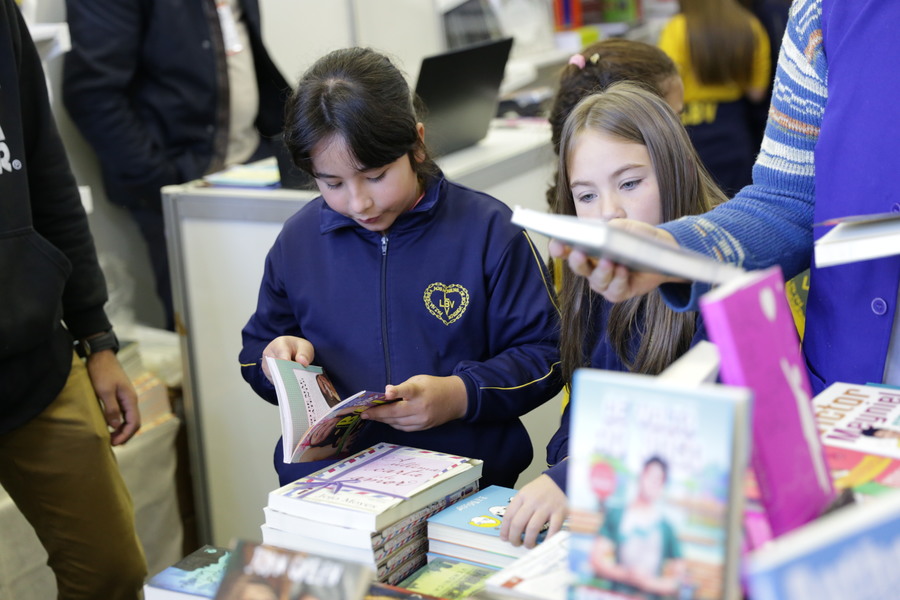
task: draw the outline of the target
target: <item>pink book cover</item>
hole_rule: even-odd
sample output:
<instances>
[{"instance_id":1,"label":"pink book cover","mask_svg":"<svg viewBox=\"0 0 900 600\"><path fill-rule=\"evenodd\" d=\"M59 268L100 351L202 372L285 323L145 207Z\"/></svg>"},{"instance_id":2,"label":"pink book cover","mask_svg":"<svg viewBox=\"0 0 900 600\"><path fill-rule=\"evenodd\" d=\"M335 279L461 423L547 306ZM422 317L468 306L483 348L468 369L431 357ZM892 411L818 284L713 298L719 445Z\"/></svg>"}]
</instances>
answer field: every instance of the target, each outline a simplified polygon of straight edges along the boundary
<instances>
[{"instance_id":1,"label":"pink book cover","mask_svg":"<svg viewBox=\"0 0 900 600\"><path fill-rule=\"evenodd\" d=\"M812 393L786 294L781 268L777 266L751 273L716 288L700 298L700 308L711 341L717 345L721 358L721 378L723 383L750 388L753 392L751 464L758 487L760 500L773 536L777 537L818 517L835 495L832 480L818 433L812 406Z\"/></svg>"}]
</instances>

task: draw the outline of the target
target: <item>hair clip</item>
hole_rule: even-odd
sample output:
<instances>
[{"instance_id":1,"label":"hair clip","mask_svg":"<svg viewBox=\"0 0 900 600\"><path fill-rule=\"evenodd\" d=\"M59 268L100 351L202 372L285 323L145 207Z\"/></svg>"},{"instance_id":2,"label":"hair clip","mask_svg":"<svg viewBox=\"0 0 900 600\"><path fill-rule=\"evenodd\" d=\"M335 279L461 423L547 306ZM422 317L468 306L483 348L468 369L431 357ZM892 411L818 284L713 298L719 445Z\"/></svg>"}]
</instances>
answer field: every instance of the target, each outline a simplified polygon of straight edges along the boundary
<instances>
[{"instance_id":1,"label":"hair clip","mask_svg":"<svg viewBox=\"0 0 900 600\"><path fill-rule=\"evenodd\" d=\"M596 65L599 60L599 53L594 53L589 59L589 60L592 64Z\"/></svg>"},{"instance_id":2,"label":"hair clip","mask_svg":"<svg viewBox=\"0 0 900 600\"><path fill-rule=\"evenodd\" d=\"M571 56L568 62L568 64L577 66L579 69L583 69L585 66L585 59L583 55L578 53Z\"/></svg>"}]
</instances>

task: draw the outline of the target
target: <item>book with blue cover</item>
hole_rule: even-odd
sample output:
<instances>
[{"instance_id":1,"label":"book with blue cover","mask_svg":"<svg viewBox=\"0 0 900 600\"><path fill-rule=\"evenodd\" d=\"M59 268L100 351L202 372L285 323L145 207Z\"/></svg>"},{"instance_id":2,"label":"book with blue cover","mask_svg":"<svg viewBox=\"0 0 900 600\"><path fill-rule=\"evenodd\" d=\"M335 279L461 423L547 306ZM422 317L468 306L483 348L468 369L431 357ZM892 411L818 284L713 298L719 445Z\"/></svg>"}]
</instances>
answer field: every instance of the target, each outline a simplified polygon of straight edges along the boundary
<instances>
[{"instance_id":1,"label":"book with blue cover","mask_svg":"<svg viewBox=\"0 0 900 600\"><path fill-rule=\"evenodd\" d=\"M230 552L227 548L209 545L204 545L176 563L151 577L144 586L144 600L207 599L214 598L224 576Z\"/></svg>"},{"instance_id":2,"label":"book with blue cover","mask_svg":"<svg viewBox=\"0 0 900 600\"><path fill-rule=\"evenodd\" d=\"M516 490L496 485L492 485L442 510L429 518L427 528L431 551L450 556L487 563L496 566L509 564L513 558L523 555L529 550L523 546L515 546L500 539L499 535L503 517L511 499L516 494ZM477 555L484 560L474 558L476 549ZM493 558L486 552L498 555Z\"/></svg>"},{"instance_id":3,"label":"book with blue cover","mask_svg":"<svg viewBox=\"0 0 900 600\"><path fill-rule=\"evenodd\" d=\"M900 571L897 567L900 551L900 491L893 491L866 502L843 507L773 540L750 555L746 569L746 580L753 600L779 600L796 598L874 600L897 598L900 587Z\"/></svg>"},{"instance_id":4,"label":"book with blue cover","mask_svg":"<svg viewBox=\"0 0 900 600\"><path fill-rule=\"evenodd\" d=\"M748 459L749 389L709 383L687 383L663 377L582 368L575 372L571 398L572 410L568 482L570 542L568 563L573 574L570 600L689 598L696 600L728 600L740 597L738 577L741 519L743 512L743 485Z\"/></svg>"}]
</instances>

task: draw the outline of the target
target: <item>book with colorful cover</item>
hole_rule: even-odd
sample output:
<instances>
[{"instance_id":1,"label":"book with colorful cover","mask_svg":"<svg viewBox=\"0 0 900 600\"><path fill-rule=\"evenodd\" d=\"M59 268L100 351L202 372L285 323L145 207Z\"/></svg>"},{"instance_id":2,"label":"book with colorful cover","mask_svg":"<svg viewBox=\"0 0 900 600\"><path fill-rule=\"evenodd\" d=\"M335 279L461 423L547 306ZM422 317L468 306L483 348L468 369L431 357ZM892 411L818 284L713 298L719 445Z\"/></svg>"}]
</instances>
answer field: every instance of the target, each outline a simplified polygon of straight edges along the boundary
<instances>
[{"instance_id":1,"label":"book with colorful cover","mask_svg":"<svg viewBox=\"0 0 900 600\"><path fill-rule=\"evenodd\" d=\"M571 579L568 563L569 547L569 532L564 530L558 532L503 569L492 575L486 580L484 590L489 596L520 598L527 600L565 600Z\"/></svg>"},{"instance_id":2,"label":"book with colorful cover","mask_svg":"<svg viewBox=\"0 0 900 600\"><path fill-rule=\"evenodd\" d=\"M368 550L378 549L390 543L397 538L426 532L427 518L444 508L474 493L479 487L478 482L474 481L461 489L455 491L379 531L374 532L321 522L275 510L264 506L265 524L271 528L334 544L337 540L341 547Z\"/></svg>"},{"instance_id":3,"label":"book with colorful cover","mask_svg":"<svg viewBox=\"0 0 900 600\"><path fill-rule=\"evenodd\" d=\"M812 599L825 600L851 598L855 600L880 600L897 597L900 589L900 571L897 567L900 545L900 491L894 491L865 503L844 506L767 544L750 555L746 569L750 597L754 600Z\"/></svg>"},{"instance_id":4,"label":"book with colorful cover","mask_svg":"<svg viewBox=\"0 0 900 600\"><path fill-rule=\"evenodd\" d=\"M429 518L427 528L431 551L446 555L482 562L476 556L486 559L488 564L511 563L513 558L523 556L528 550L524 545L515 546L499 537L503 517L511 499L516 493L515 489L492 485L463 500L451 505Z\"/></svg>"},{"instance_id":5,"label":"book with colorful cover","mask_svg":"<svg viewBox=\"0 0 900 600\"><path fill-rule=\"evenodd\" d=\"M739 598L738 572L743 506L743 485L749 450L749 389L710 383L686 383L653 376L592 369L578 369L573 380L569 472L569 562L573 577L569 596L573 600L683 598L718 600Z\"/></svg>"},{"instance_id":6,"label":"book with colorful cover","mask_svg":"<svg viewBox=\"0 0 900 600\"><path fill-rule=\"evenodd\" d=\"M224 575L230 553L228 548L209 545L205 545L150 578L144 586L144 600L168 600L209 599L214 598Z\"/></svg>"},{"instance_id":7,"label":"book with colorful cover","mask_svg":"<svg viewBox=\"0 0 900 600\"><path fill-rule=\"evenodd\" d=\"M215 600L237 600L245 598L270 598L274 600L361 600L368 591L375 575L369 566L239 539L230 555L225 573L216 595Z\"/></svg>"},{"instance_id":8,"label":"book with colorful cover","mask_svg":"<svg viewBox=\"0 0 900 600\"><path fill-rule=\"evenodd\" d=\"M450 600L460 600L479 592L484 586L485 580L497 570L462 561L456 561L444 558L434 558L398 585L402 587L417 592Z\"/></svg>"},{"instance_id":9,"label":"book with colorful cover","mask_svg":"<svg viewBox=\"0 0 900 600\"><path fill-rule=\"evenodd\" d=\"M439 598L390 584L374 582L365 596L364 600L440 600Z\"/></svg>"},{"instance_id":10,"label":"book with colorful cover","mask_svg":"<svg viewBox=\"0 0 900 600\"><path fill-rule=\"evenodd\" d=\"M279 511L333 524L376 532L452 493L468 486L480 478L482 471L482 460L398 445L381 443L270 492L268 496L268 507Z\"/></svg>"},{"instance_id":11,"label":"book with colorful cover","mask_svg":"<svg viewBox=\"0 0 900 600\"><path fill-rule=\"evenodd\" d=\"M813 405L820 435L836 487L840 490L851 489L860 499L882 494L900 487L900 389L881 385L867 385L838 382L831 385L813 398Z\"/></svg>"},{"instance_id":12,"label":"book with colorful cover","mask_svg":"<svg viewBox=\"0 0 900 600\"><path fill-rule=\"evenodd\" d=\"M362 391L341 401L331 381L320 367L312 365L308 366L292 361L270 357L265 357L277 396L282 428L283 462L306 462L347 456L349 447L366 422L359 417L368 408L395 401L388 400L382 392Z\"/></svg>"},{"instance_id":13,"label":"book with colorful cover","mask_svg":"<svg viewBox=\"0 0 900 600\"><path fill-rule=\"evenodd\" d=\"M763 270L750 272L739 279L715 288L700 298L700 307L710 340L718 346L721 359L721 380L727 384L750 388L753 392L751 464L772 534L777 537L820 516L836 495L812 411L812 393L800 347L800 343L787 300L780 266Z\"/></svg>"}]
</instances>

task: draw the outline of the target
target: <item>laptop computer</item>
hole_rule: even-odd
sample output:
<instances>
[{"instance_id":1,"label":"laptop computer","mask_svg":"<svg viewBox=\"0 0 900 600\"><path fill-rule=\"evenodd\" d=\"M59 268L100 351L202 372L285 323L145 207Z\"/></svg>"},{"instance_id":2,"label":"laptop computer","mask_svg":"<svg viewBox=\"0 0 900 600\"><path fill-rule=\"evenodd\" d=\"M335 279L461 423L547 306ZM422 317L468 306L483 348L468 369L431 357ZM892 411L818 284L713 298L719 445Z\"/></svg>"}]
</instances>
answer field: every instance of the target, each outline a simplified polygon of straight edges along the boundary
<instances>
[{"instance_id":1,"label":"laptop computer","mask_svg":"<svg viewBox=\"0 0 900 600\"><path fill-rule=\"evenodd\" d=\"M425 142L432 156L439 157L476 144L487 135L492 119L496 116L500 89L513 41L511 37L476 44L427 57L422 60L415 91L424 107Z\"/></svg>"},{"instance_id":2,"label":"laptop computer","mask_svg":"<svg viewBox=\"0 0 900 600\"><path fill-rule=\"evenodd\" d=\"M289 189L314 190L318 189L314 179L308 174L295 165L289 151L286 146L283 139L283 133L279 133L272 141L280 178L281 187Z\"/></svg>"}]
</instances>

